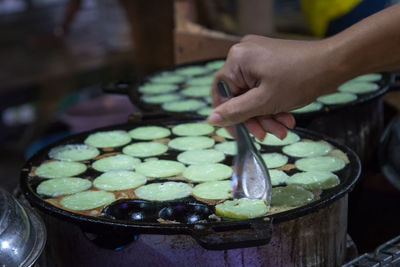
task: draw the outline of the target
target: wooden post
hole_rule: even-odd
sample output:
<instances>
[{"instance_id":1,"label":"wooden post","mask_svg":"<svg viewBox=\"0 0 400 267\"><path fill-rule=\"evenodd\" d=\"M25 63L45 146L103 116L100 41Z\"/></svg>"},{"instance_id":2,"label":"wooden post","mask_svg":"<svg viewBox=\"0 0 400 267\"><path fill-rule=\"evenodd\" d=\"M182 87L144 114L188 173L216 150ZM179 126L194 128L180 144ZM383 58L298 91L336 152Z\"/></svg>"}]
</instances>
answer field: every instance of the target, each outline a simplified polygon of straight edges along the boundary
<instances>
[{"instance_id":1,"label":"wooden post","mask_svg":"<svg viewBox=\"0 0 400 267\"><path fill-rule=\"evenodd\" d=\"M133 61L135 74L140 77L158 69L167 67L173 65L173 57L174 46L173 39L174 17L174 0L119 0L125 10L127 18L130 24L133 44Z\"/></svg>"}]
</instances>

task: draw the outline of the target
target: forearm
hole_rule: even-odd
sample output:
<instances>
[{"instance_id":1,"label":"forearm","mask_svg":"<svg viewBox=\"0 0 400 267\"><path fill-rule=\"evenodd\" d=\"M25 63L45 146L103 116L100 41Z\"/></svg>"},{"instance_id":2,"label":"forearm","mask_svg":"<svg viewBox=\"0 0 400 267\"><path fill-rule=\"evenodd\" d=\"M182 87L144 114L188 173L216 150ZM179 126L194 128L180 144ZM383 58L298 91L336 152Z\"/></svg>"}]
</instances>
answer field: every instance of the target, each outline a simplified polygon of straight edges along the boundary
<instances>
[{"instance_id":1,"label":"forearm","mask_svg":"<svg viewBox=\"0 0 400 267\"><path fill-rule=\"evenodd\" d=\"M323 41L327 45L333 64L333 69L338 72L346 78L351 78L358 75L373 72L400 70L400 4L397 4L363 20L339 34Z\"/></svg>"},{"instance_id":2,"label":"forearm","mask_svg":"<svg viewBox=\"0 0 400 267\"><path fill-rule=\"evenodd\" d=\"M267 131L282 137L286 131L285 127L293 126L293 118L286 112L305 105L315 100L318 96L334 92L344 82L359 75L372 72L391 71L400 69L400 3L378 13L358 23L346 30L330 38L317 41L303 41L283 40L257 36L248 36L240 43L232 47L228 55L226 63L216 74L212 92L215 109L209 118L210 123L221 126L228 126L240 122L247 122L249 130L258 137ZM220 79L228 83L235 97L227 101L219 96L216 84Z\"/></svg>"}]
</instances>

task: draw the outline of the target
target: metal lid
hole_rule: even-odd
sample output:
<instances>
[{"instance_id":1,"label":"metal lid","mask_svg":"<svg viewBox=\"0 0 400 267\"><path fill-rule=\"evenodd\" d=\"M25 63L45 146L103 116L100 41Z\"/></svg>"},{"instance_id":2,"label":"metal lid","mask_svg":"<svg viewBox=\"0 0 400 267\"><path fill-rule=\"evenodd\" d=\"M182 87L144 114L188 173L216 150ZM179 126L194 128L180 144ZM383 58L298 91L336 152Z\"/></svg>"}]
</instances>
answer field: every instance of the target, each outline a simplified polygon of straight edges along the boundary
<instances>
[{"instance_id":1,"label":"metal lid","mask_svg":"<svg viewBox=\"0 0 400 267\"><path fill-rule=\"evenodd\" d=\"M46 241L46 231L43 223L37 214L31 209L23 206L5 190L0 188L0 262L4 267L13 266L32 266L41 253Z\"/></svg>"}]
</instances>

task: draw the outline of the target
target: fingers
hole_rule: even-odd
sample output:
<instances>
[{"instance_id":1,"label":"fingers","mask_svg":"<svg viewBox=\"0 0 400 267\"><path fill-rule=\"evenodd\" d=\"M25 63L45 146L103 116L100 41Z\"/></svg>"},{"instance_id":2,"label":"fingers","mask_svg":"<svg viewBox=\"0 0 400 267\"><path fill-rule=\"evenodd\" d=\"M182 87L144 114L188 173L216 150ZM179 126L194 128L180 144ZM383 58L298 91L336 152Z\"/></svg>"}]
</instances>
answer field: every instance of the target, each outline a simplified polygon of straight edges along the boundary
<instances>
[{"instance_id":1,"label":"fingers","mask_svg":"<svg viewBox=\"0 0 400 267\"><path fill-rule=\"evenodd\" d=\"M281 139L285 138L287 134L287 128L293 129L295 125L295 121L293 116L288 113L278 113L280 114L274 115L259 116L251 119L246 122L246 127L247 125L249 131L259 140L263 141L265 137L267 132L272 134L276 136Z\"/></svg>"},{"instance_id":2,"label":"fingers","mask_svg":"<svg viewBox=\"0 0 400 267\"><path fill-rule=\"evenodd\" d=\"M211 95L213 102L213 106L215 107L227 100L219 95L218 89L217 85L220 80L226 82L234 96L238 95L254 87L249 85L249 77L244 77L242 67L247 57L246 55L249 50L246 44L246 47L241 43L234 45L231 47L226 61L222 68L216 73L212 86ZM256 82L252 81L254 84Z\"/></svg>"},{"instance_id":3,"label":"fingers","mask_svg":"<svg viewBox=\"0 0 400 267\"><path fill-rule=\"evenodd\" d=\"M221 96L219 92L218 86L218 82L223 81L227 84L232 94L235 95L239 94L239 89L235 82L225 76L218 76L216 75L214 79L211 92L211 96L213 101L213 107L216 107L225 102L229 99L228 98Z\"/></svg>"},{"instance_id":4,"label":"fingers","mask_svg":"<svg viewBox=\"0 0 400 267\"><path fill-rule=\"evenodd\" d=\"M257 117L258 122L261 126L265 132L268 132L276 136L281 139L285 138L287 134L287 130L286 126L282 124L271 116L260 116L262 117ZM262 140L264 139L259 139Z\"/></svg>"},{"instance_id":5,"label":"fingers","mask_svg":"<svg viewBox=\"0 0 400 267\"><path fill-rule=\"evenodd\" d=\"M266 132L260 124L256 118L252 118L245 122L248 131L251 133L259 140L264 140L265 136L266 136Z\"/></svg>"},{"instance_id":6,"label":"fingers","mask_svg":"<svg viewBox=\"0 0 400 267\"><path fill-rule=\"evenodd\" d=\"M268 123L266 128L269 130L265 130L264 126L261 124L257 118L252 118L245 122L246 127L250 133L254 135L257 139L262 141L264 140L267 133L268 132L270 132L280 138L284 138L286 135L286 131L283 136L283 131L279 127L279 131L276 131L277 126L273 123L279 124L281 123L275 122L273 118L269 119L271 121ZM228 132L235 138L236 138L236 136L235 132L232 127L225 127ZM272 123L272 127L267 126ZM282 128L286 129L285 127Z\"/></svg>"},{"instance_id":7,"label":"fingers","mask_svg":"<svg viewBox=\"0 0 400 267\"><path fill-rule=\"evenodd\" d=\"M250 133L251 133L259 140L263 141L266 136L267 133L270 133L276 136L281 139L285 138L287 134L287 126L278 121L274 118L271 116L261 116L263 117L252 118L247 121L245 123ZM292 124L289 126L294 126L294 119ZM292 115L288 114L286 114L290 116Z\"/></svg>"},{"instance_id":8,"label":"fingers","mask_svg":"<svg viewBox=\"0 0 400 267\"><path fill-rule=\"evenodd\" d=\"M260 140L264 139L266 132L270 132L280 138L284 138L287 133L287 128L293 128L295 124L293 116L288 113L276 113L282 110L286 110L284 106L278 105L276 101L271 102L275 88L266 88L265 82L262 82L262 74L265 68L262 68L253 62L260 61L258 52L261 44L269 40L264 37L250 35L244 37L240 43L232 47L229 52L226 63L216 74L213 83L211 93L214 110L212 114L208 117L208 121L212 124L218 126L227 127L244 121L250 132ZM217 84L221 80L227 83L234 97L230 99L220 96Z\"/></svg>"},{"instance_id":9,"label":"fingers","mask_svg":"<svg viewBox=\"0 0 400 267\"><path fill-rule=\"evenodd\" d=\"M250 133L252 133L257 139L262 140L265 138L266 133L265 131L259 123L256 118L252 118L245 122L246 127ZM233 128L234 127L225 127L225 128L229 133L229 134L235 138L236 138L236 134Z\"/></svg>"},{"instance_id":10,"label":"fingers","mask_svg":"<svg viewBox=\"0 0 400 267\"><path fill-rule=\"evenodd\" d=\"M213 113L209 116L208 120L211 124L224 127L246 121L250 118L264 113L267 110L261 106L263 106L262 97L262 92L257 88L248 91L244 94L237 96L222 103L214 109Z\"/></svg>"},{"instance_id":11,"label":"fingers","mask_svg":"<svg viewBox=\"0 0 400 267\"><path fill-rule=\"evenodd\" d=\"M283 125L287 128L292 129L295 127L295 120L292 114L284 112L283 113L279 113L273 116L274 119Z\"/></svg>"},{"instance_id":12,"label":"fingers","mask_svg":"<svg viewBox=\"0 0 400 267\"><path fill-rule=\"evenodd\" d=\"M287 134L287 128L294 128L295 121L293 116L288 113L283 113L273 116L261 116L247 120L245 124L249 132L253 134L258 140L263 141L265 138L267 133L271 133L281 139L285 138ZM232 127L225 127L232 136L236 138Z\"/></svg>"}]
</instances>

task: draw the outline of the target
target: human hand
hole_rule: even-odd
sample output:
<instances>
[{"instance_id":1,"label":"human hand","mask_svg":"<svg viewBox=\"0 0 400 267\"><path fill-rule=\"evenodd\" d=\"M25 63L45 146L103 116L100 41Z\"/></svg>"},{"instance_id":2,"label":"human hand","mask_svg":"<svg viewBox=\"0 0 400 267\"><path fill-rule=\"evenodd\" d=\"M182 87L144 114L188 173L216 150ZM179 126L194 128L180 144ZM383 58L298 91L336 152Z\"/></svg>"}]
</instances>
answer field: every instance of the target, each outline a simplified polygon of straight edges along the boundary
<instances>
[{"instance_id":1,"label":"human hand","mask_svg":"<svg viewBox=\"0 0 400 267\"><path fill-rule=\"evenodd\" d=\"M295 123L294 117L287 112L305 105L313 101L316 97L334 90L345 78L336 73L329 52L329 43L325 41L298 41L274 39L260 36L246 36L240 43L233 46L230 50L225 64L216 74L211 93L215 109L208 119L212 124L226 127L241 122L245 122L248 128L257 138L262 140L268 131L281 138L286 136L287 128L293 128ZM216 83L221 80L225 81L235 97L229 100L219 96Z\"/></svg>"}]
</instances>

